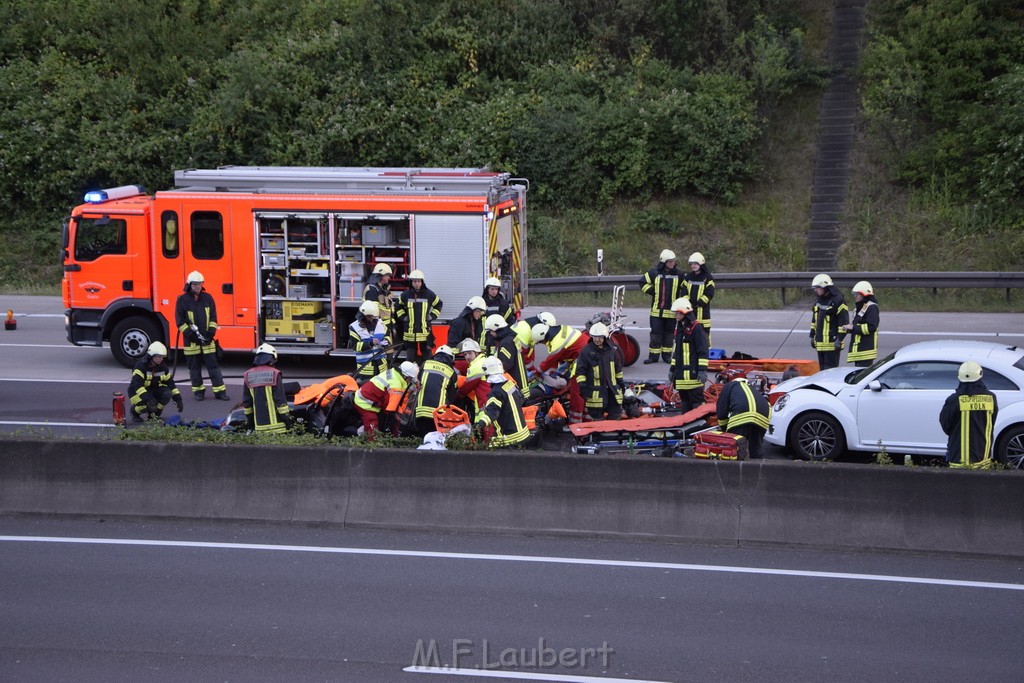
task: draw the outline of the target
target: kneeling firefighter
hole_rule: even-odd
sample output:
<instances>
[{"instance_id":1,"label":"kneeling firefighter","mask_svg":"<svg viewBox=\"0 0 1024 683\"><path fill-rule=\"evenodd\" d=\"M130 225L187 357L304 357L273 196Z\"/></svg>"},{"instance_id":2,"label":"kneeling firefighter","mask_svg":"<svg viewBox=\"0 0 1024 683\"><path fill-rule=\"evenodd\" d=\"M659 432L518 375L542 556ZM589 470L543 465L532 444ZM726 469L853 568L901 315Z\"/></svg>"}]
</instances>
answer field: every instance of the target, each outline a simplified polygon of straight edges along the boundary
<instances>
[{"instance_id":1,"label":"kneeling firefighter","mask_svg":"<svg viewBox=\"0 0 1024 683\"><path fill-rule=\"evenodd\" d=\"M246 428L261 433L275 433L284 432L294 422L283 388L282 373L274 366L277 361L277 350L271 345L265 342L256 349L252 367L243 374L243 407L246 418Z\"/></svg>"},{"instance_id":2,"label":"kneeling firefighter","mask_svg":"<svg viewBox=\"0 0 1024 683\"><path fill-rule=\"evenodd\" d=\"M487 402L476 418L473 426L478 432L482 432L489 448L501 448L522 447L531 436L523 409L524 396L515 383L506 376L504 367L499 359L490 356L484 363L484 370L487 374L487 380L491 387Z\"/></svg>"},{"instance_id":3,"label":"kneeling firefighter","mask_svg":"<svg viewBox=\"0 0 1024 683\"><path fill-rule=\"evenodd\" d=\"M148 346L146 357L135 364L128 389L132 420L139 423L147 419L155 419L160 418L163 408L173 400L179 413L184 409L180 392L175 385L171 372L166 364L167 350L162 342L153 342Z\"/></svg>"}]
</instances>

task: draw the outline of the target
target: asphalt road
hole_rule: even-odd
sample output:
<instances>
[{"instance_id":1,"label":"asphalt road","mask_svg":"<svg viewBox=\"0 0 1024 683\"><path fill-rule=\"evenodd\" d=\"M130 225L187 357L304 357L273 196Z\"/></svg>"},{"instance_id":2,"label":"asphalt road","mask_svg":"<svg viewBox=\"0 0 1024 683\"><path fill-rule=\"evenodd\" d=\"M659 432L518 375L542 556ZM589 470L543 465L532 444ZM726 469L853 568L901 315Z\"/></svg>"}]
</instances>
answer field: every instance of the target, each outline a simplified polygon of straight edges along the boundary
<instances>
[{"instance_id":1,"label":"asphalt road","mask_svg":"<svg viewBox=\"0 0 1024 683\"><path fill-rule=\"evenodd\" d=\"M1015 562L766 549L706 548L644 543L355 531L230 523L0 519L0 680L180 680L483 681L515 674L522 680L765 681L960 680L1019 681L1024 667L1024 564ZM498 671L472 671L480 665L497 663ZM587 647L587 666L578 664Z\"/></svg>"},{"instance_id":2,"label":"asphalt road","mask_svg":"<svg viewBox=\"0 0 1024 683\"><path fill-rule=\"evenodd\" d=\"M48 433L97 434L111 428L111 393L126 388L130 373L114 361L108 348L73 347L66 340L60 297L0 296L0 311L13 308L18 325L15 331L0 330L0 431L22 431L44 428ZM712 344L729 352L742 351L762 358L816 358L808 343L809 310L715 310ZM962 338L1005 341L1009 344L1024 344L1024 314L883 313L879 352L884 355L906 344L927 339ZM287 380L316 381L353 369L352 359L292 356L278 363ZM186 395L184 419L205 420L224 417L230 404L213 400L209 391L207 400L199 404ZM236 399L240 397L240 377L251 361L249 354L228 354L223 367L230 393ZM626 329L647 349L646 310L627 308ZM660 379L667 376L667 364L637 364L625 370L626 379ZM586 308L550 308L559 320L581 325L602 307ZM187 369L182 361L175 374L187 395ZM541 309L527 309L529 315Z\"/></svg>"}]
</instances>

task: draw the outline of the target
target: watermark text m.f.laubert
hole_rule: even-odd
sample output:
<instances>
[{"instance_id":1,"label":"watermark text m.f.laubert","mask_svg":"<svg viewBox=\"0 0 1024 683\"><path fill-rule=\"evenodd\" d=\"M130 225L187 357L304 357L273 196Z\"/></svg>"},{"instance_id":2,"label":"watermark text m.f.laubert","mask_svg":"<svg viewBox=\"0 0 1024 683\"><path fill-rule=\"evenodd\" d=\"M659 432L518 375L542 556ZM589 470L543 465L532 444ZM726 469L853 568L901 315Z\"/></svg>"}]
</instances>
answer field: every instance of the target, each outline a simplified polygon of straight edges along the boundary
<instances>
[{"instance_id":1,"label":"watermark text m.f.laubert","mask_svg":"<svg viewBox=\"0 0 1024 683\"><path fill-rule=\"evenodd\" d=\"M468 668L485 669L543 669L548 668L583 669L589 666L599 666L603 669L608 669L614 649L603 641L599 647L553 647L541 636L535 646L500 648L487 639L453 639L448 648L444 642L440 646L436 639L419 639L416 643L412 666L423 668L464 669Z\"/></svg>"}]
</instances>

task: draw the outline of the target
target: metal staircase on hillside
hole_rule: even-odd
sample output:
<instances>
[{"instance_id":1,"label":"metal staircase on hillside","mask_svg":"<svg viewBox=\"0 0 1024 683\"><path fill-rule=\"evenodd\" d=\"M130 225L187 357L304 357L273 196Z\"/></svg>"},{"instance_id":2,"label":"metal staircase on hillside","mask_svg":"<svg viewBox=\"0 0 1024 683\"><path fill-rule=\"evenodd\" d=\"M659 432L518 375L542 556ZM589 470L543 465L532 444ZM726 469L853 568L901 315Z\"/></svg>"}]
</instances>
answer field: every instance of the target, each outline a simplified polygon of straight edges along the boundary
<instances>
[{"instance_id":1,"label":"metal staircase on hillside","mask_svg":"<svg viewBox=\"0 0 1024 683\"><path fill-rule=\"evenodd\" d=\"M836 269L840 244L843 214L850 174L850 158L855 136L855 118L859 105L856 76L865 21L866 0L837 0L829 46L829 61L835 72L825 88L820 110L817 152L812 184L810 228L807 237L807 270L825 272Z\"/></svg>"}]
</instances>

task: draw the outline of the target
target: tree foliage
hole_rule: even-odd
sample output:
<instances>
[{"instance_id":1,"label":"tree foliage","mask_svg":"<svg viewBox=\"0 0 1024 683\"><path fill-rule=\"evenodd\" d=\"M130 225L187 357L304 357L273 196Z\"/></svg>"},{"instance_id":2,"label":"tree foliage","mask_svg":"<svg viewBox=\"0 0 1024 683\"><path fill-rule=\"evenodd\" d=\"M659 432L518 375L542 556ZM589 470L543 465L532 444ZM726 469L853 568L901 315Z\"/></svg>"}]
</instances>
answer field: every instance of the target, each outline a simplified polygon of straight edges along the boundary
<instances>
[{"instance_id":1,"label":"tree foliage","mask_svg":"<svg viewBox=\"0 0 1024 683\"><path fill-rule=\"evenodd\" d=\"M0 236L17 257L0 266L0 281L24 281L26 264L57 261L55 223L88 189L140 182L152 190L169 187L174 168L245 164L436 166L486 165L531 178L535 199L555 209L585 202L604 207L614 200L686 192L730 202L759 167L758 142L774 102L816 72L804 59L797 0L308 0L299 4L255 0L64 0L7 0L0 9L0 199L14 212Z\"/></svg>"}]
</instances>

